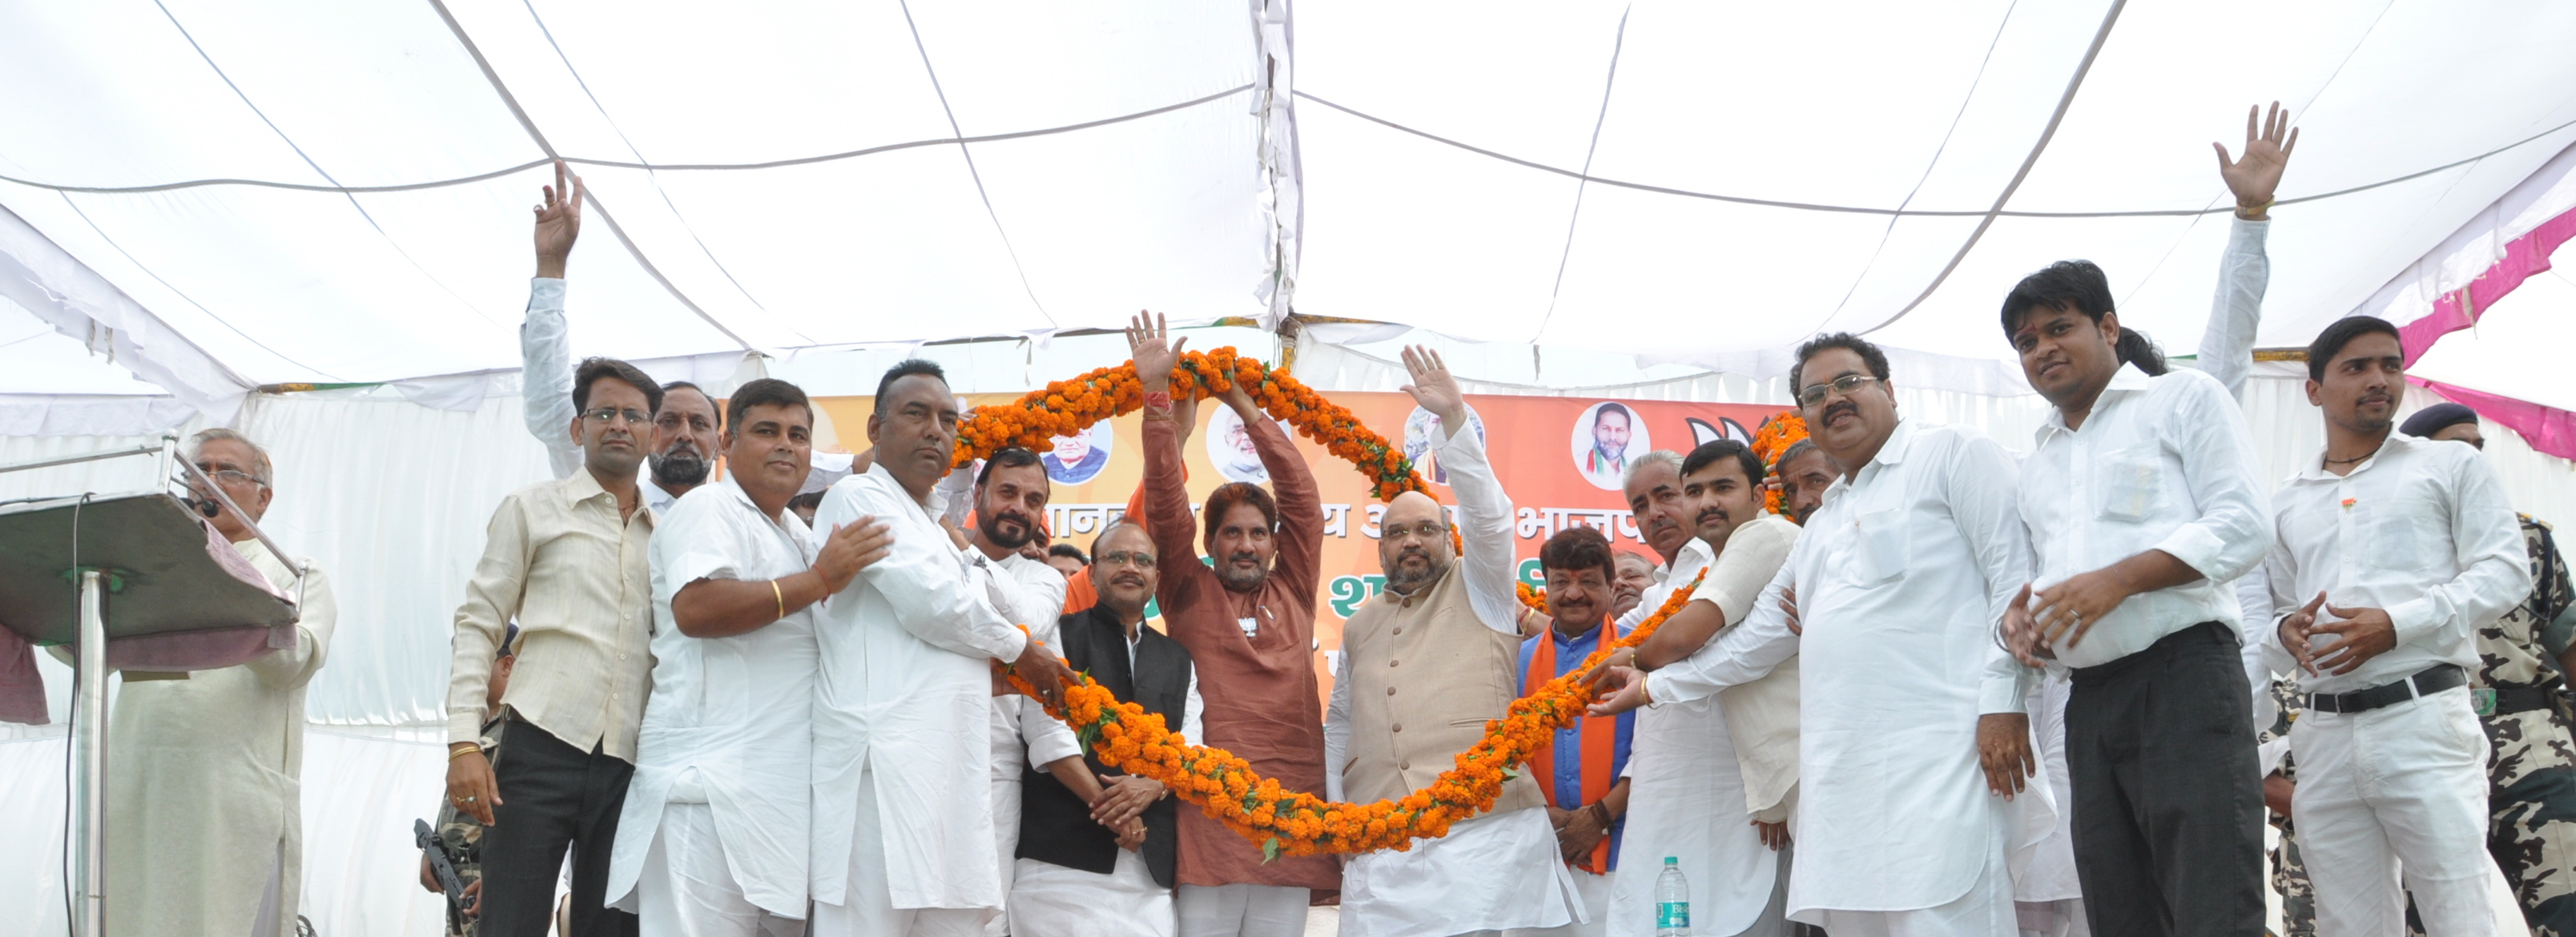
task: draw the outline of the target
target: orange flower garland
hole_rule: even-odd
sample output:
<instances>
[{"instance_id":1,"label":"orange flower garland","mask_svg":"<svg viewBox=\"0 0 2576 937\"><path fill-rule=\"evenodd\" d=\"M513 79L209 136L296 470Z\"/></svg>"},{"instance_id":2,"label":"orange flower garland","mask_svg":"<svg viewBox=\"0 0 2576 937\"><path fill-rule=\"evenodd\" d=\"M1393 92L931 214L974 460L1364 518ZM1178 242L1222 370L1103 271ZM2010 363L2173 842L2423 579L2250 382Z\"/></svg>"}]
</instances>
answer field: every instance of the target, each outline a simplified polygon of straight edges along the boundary
<instances>
[{"instance_id":1,"label":"orange flower garland","mask_svg":"<svg viewBox=\"0 0 2576 937\"><path fill-rule=\"evenodd\" d=\"M1518 596L1523 605L1536 612L1543 614L1548 613L1548 603L1544 591L1536 588L1525 582L1516 582Z\"/></svg>"},{"instance_id":2,"label":"orange flower garland","mask_svg":"<svg viewBox=\"0 0 2576 937\"><path fill-rule=\"evenodd\" d=\"M1428 491L1428 486L1399 448L1361 424L1348 409L1335 405L1282 370L1273 370L1229 346L1205 352L1187 351L1170 379L1173 392L1205 400L1240 385L1264 412L1287 423L1337 456L1350 462L1373 480L1372 494L1384 501L1406 491ZM1013 444L1043 451L1053 437L1070 435L1101 420L1135 411L1143 405L1142 384L1131 361L1052 383L1007 405L977 407L960 421L954 465L963 467Z\"/></svg>"},{"instance_id":3,"label":"orange flower garland","mask_svg":"<svg viewBox=\"0 0 2576 937\"><path fill-rule=\"evenodd\" d=\"M1505 718L1487 721L1485 738L1454 758L1456 767L1401 799L1358 804L1327 801L1312 794L1287 790L1274 780L1255 775L1246 761L1226 751L1194 745L1135 703L1123 703L1084 674L1079 686L1066 686L1060 706L1047 711L1073 728L1084 745L1106 765L1155 780L1237 833L1261 845L1266 858L1324 853L1352 854L1388 849L1409 850L1415 838L1440 838L1455 823L1489 810L1525 759L1584 714L1594 695L1579 679L1616 650L1637 646L1690 600L1705 571L1629 633L1596 649L1582 664L1511 704ZM1035 699L1033 689L1021 676L1005 672L1010 685Z\"/></svg>"},{"instance_id":4,"label":"orange flower garland","mask_svg":"<svg viewBox=\"0 0 2576 937\"><path fill-rule=\"evenodd\" d=\"M1779 456L1797 442L1808 437L1808 428L1797 410L1785 410L1766 419L1748 448L1767 466L1772 467L1776 473ZM1768 509L1775 514L1782 514L1783 494L1776 486L1768 491Z\"/></svg>"}]
</instances>

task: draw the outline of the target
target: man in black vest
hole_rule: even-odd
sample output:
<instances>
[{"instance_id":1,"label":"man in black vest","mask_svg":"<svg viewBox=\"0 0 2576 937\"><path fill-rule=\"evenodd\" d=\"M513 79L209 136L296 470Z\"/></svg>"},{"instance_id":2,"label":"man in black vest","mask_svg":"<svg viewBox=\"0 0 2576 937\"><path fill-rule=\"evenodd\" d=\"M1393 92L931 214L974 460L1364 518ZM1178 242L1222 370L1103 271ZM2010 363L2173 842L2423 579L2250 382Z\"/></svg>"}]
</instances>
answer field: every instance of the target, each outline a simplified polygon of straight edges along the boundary
<instances>
[{"instance_id":1,"label":"man in black vest","mask_svg":"<svg viewBox=\"0 0 2576 937\"><path fill-rule=\"evenodd\" d=\"M1127 933L1172 937L1177 927L1171 891L1175 880L1177 803L1158 781L1114 774L1084 753L1070 730L1054 722L1053 731L1029 740L1031 769L1022 786L1021 824L1014 879L1007 905L1014 937ZM1195 742L1201 733L1199 689L1189 653L1176 641L1146 625L1145 605L1155 596L1159 578L1154 544L1143 528L1119 521L1094 540L1090 570L1100 595L1096 606L1061 618L1060 638L1067 661L1125 702L1135 702Z\"/></svg>"}]
</instances>

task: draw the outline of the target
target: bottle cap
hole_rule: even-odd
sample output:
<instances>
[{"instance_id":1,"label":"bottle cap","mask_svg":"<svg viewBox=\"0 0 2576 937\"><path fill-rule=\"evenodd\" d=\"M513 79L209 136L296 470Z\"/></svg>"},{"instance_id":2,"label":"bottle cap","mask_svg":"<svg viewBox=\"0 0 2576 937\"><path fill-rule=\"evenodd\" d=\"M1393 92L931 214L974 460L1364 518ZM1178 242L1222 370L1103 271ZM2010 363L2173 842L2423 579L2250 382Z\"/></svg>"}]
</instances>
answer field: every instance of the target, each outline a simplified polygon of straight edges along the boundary
<instances>
[{"instance_id":1,"label":"bottle cap","mask_svg":"<svg viewBox=\"0 0 2576 937\"><path fill-rule=\"evenodd\" d=\"M1664 864L1669 866L1673 865L1677 865L1677 857L1671 856L1664 857Z\"/></svg>"}]
</instances>

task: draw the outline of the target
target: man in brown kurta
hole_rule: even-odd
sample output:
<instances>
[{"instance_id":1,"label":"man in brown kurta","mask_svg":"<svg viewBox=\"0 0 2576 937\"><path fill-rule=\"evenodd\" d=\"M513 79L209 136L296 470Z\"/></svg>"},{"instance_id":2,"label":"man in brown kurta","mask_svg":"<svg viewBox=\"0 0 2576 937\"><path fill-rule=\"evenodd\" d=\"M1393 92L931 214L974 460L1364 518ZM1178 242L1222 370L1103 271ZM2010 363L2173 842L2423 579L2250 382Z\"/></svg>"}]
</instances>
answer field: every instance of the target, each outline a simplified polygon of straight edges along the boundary
<instances>
[{"instance_id":1,"label":"man in brown kurta","mask_svg":"<svg viewBox=\"0 0 2576 937\"><path fill-rule=\"evenodd\" d=\"M1275 489L1275 497L1249 484L1226 485L1209 497L1207 546L1216 567L1198 563L1197 522L1191 510L1167 377L1180 352L1157 323L1140 322L1130 333L1139 375L1145 375L1144 440L1147 526L1164 561L1157 594L1166 628L1191 654L1204 696L1204 744L1228 750L1288 789L1323 795L1322 709L1312 656L1324 518L1315 481L1290 439L1238 389L1225 398L1243 420ZM1310 889L1338 889L1339 870L1331 856L1286 857L1264 864L1260 848L1194 808L1180 811L1177 905L1181 937L1266 937L1303 934Z\"/></svg>"}]
</instances>

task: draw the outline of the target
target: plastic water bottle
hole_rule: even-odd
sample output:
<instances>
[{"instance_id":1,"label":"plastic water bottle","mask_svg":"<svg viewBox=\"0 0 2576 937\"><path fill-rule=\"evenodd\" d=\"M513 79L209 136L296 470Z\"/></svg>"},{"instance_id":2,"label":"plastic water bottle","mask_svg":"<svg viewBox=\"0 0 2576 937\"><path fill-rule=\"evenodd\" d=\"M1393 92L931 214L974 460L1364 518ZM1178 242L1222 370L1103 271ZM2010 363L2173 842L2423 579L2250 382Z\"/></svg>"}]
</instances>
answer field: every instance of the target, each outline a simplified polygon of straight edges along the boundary
<instances>
[{"instance_id":1,"label":"plastic water bottle","mask_svg":"<svg viewBox=\"0 0 2576 937\"><path fill-rule=\"evenodd\" d=\"M1690 930L1688 886L1685 876L1679 868L1677 857L1667 856L1657 880L1654 893L1657 920L1656 937L1689 937Z\"/></svg>"}]
</instances>

